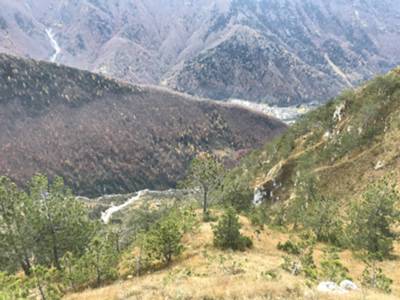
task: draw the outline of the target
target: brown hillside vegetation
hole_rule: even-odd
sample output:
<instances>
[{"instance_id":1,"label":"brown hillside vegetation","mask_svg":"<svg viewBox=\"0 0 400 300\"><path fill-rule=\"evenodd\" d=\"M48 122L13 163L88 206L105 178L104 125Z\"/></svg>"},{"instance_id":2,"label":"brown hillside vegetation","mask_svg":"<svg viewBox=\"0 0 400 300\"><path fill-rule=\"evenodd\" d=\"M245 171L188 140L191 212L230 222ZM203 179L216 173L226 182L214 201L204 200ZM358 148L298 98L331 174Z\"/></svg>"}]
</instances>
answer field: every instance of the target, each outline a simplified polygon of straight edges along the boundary
<instances>
[{"instance_id":1,"label":"brown hillside vegetation","mask_svg":"<svg viewBox=\"0 0 400 300\"><path fill-rule=\"evenodd\" d=\"M310 289L306 284L306 279L298 276L293 276L279 268L283 261L282 257L285 253L277 249L277 244L286 240L290 237L287 233L266 229L257 234L247 218L241 216L240 220L243 225L242 232L253 239L254 247L246 252L226 252L215 249L212 244L213 236L210 223L202 223L196 233L185 236L184 241L186 250L171 266L156 272L140 277L118 282L112 285L65 296L66 300L90 300L105 299L109 300L148 299L258 299L319 299L323 300L344 299L392 300L400 298L400 282L396 279L393 285L393 291L391 295L384 294L371 290L363 290L342 295L330 295L317 293L314 284ZM354 258L348 250L340 253L343 264L350 269L350 274L356 283L361 276L364 266L360 260ZM382 266L385 272L392 278L400 278L397 261L385 261ZM325 245L321 244L316 246L315 259L318 264ZM276 272L278 278L274 279L268 277L268 271ZM396 255L400 254L400 248L397 244Z\"/></svg>"},{"instance_id":2,"label":"brown hillside vegetation","mask_svg":"<svg viewBox=\"0 0 400 300\"><path fill-rule=\"evenodd\" d=\"M231 155L237 150L254 148L283 131L286 127L281 122L241 108L199 100L158 88L126 85L91 73L49 63L20 59L5 55L0 56L0 174L8 175L20 183L25 181L38 171L51 175L62 175L78 194L97 194L136 190L144 188L163 188L173 185L183 174L189 160L199 151L217 151Z\"/></svg>"}]
</instances>

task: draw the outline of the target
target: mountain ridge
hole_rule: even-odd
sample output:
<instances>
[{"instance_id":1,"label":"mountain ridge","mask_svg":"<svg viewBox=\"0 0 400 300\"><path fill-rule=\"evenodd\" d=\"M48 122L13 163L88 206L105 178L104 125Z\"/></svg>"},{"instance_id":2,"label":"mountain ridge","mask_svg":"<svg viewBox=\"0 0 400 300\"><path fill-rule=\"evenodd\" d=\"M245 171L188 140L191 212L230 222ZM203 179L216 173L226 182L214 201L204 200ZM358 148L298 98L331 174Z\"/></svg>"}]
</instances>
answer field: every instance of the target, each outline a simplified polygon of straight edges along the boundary
<instances>
[{"instance_id":1,"label":"mountain ridge","mask_svg":"<svg viewBox=\"0 0 400 300\"><path fill-rule=\"evenodd\" d=\"M284 3L277 0L269 1L206 0L181 2L176 0L165 2L161 0L140 1L120 0L109 2L104 0L68 2L46 0L39 3L28 0L12 3L3 0L0 27L0 51L47 60L54 58L54 50L46 30L51 30L61 50L56 57L57 62L101 73L133 83L163 84L180 91L216 99L236 98L285 106L308 102L324 102L346 88L357 85L377 74L386 72L400 62L399 47L391 41L398 39L400 32L400 7L398 2L393 0L344 1L326 2L319 0L308 1L291 0ZM314 82L320 82L318 88Z\"/></svg>"}]
</instances>

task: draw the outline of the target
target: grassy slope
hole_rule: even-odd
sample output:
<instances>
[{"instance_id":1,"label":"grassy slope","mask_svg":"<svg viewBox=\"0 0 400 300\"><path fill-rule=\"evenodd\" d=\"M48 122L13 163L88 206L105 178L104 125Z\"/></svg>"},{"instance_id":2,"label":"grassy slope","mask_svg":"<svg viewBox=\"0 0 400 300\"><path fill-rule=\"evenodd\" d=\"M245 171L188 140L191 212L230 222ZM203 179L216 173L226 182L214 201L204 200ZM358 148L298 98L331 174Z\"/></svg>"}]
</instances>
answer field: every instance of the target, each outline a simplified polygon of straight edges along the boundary
<instances>
[{"instance_id":1,"label":"grassy slope","mask_svg":"<svg viewBox=\"0 0 400 300\"><path fill-rule=\"evenodd\" d=\"M203 223L194 234L185 236L184 241L186 249L180 258L174 261L170 267L141 277L115 283L109 286L66 296L65 300L74 300L83 299L90 300L105 299L109 300L136 299L337 299L338 295L332 296L317 294L314 290L306 287L304 278L292 276L279 268L284 253L276 249L278 242L285 241L289 238L289 234L266 229L257 237L254 229L246 218L241 217L241 221L244 225L242 232L253 238L254 248L245 252L230 253L217 250L212 246L212 232L210 224ZM400 298L400 271L398 267L398 261L388 261L383 263L383 268L386 274L395 280L392 295L386 295L370 290L365 290L348 294L339 299L349 299L392 300ZM351 276L357 283L360 277L364 267L360 261L355 259L349 251L341 252L341 258L344 265L350 269ZM260 274L271 269L277 269L279 276L277 280L268 280ZM315 252L315 259L317 263L321 255L321 250L324 246L320 244ZM233 262L237 263L235 268L239 270L238 274L233 274L231 267ZM396 254L400 256L400 245L396 244ZM221 257L225 258L225 262L221 264Z\"/></svg>"},{"instance_id":2,"label":"grassy slope","mask_svg":"<svg viewBox=\"0 0 400 300\"><path fill-rule=\"evenodd\" d=\"M371 182L389 174L394 181L400 183L400 161L399 157L400 139L400 69L396 69L385 76L379 77L357 90L345 92L341 96L322 107L306 115L295 125L286 132L283 136L268 144L261 150L254 152L244 159L239 167L232 171L227 178L227 182L241 182L253 189L257 187L265 191L269 200L288 200L293 193L295 182L302 179L307 174L315 175L319 179L318 186L321 192L332 195L338 199L349 201L358 196ZM344 105L340 120L333 117L337 108ZM274 197L269 197L271 190Z\"/></svg>"}]
</instances>

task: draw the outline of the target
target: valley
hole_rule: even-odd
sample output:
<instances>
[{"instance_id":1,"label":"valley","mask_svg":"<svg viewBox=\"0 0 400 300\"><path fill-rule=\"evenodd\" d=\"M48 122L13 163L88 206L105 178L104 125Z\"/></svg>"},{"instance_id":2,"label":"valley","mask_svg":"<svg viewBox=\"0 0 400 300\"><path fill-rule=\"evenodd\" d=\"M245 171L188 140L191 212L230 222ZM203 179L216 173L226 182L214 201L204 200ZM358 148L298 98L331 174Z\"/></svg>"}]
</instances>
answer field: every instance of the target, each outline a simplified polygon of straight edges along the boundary
<instances>
[{"instance_id":1,"label":"valley","mask_svg":"<svg viewBox=\"0 0 400 300\"><path fill-rule=\"evenodd\" d=\"M46 230L41 224L58 224L57 235L62 244L41 240L38 245L30 243L31 239L19 239L19 243L45 262L59 260L60 267L32 271L41 281L40 289L53 299L172 299L181 297L193 299L310 299L397 299L400 295L400 284L398 270L400 245L398 239L400 202L398 160L400 74L397 68L357 89L345 93L325 105L306 113L297 121L262 147L245 155L236 166L224 169L217 155L200 153L189 163L178 189L133 191L127 194L114 194L91 198L73 195L59 176L50 181L44 176L33 176L24 191L5 177L0 177L0 207L7 207L14 218L10 219L0 209L0 216L10 226L21 226L34 237ZM19 275L18 279L0 272L0 284L6 288L6 295L31 295L38 290L36 281L32 282L29 275ZM46 249L51 244L64 254L62 260ZM0 256L0 262L14 270L16 266ZM32 65L32 61L18 60L12 63ZM96 233L90 243L86 237L93 229ZM17 290L13 284L16 279L24 282ZM105 81L107 89L118 83ZM49 222L46 211L55 217ZM37 62L39 68L51 66ZM8 249L5 254L19 256ZM220 240L230 244L221 247ZM87 245L82 250L74 246ZM27 219L25 210L31 211ZM124 86L130 91L134 86Z\"/></svg>"},{"instance_id":2,"label":"valley","mask_svg":"<svg viewBox=\"0 0 400 300\"><path fill-rule=\"evenodd\" d=\"M400 2L395 0L75 0L0 0L0 300L140 300L144 299L227 300L400 300L400 42Z\"/></svg>"},{"instance_id":3,"label":"valley","mask_svg":"<svg viewBox=\"0 0 400 300\"><path fill-rule=\"evenodd\" d=\"M310 111L317 108L318 106L317 104L313 104L293 106L285 107L273 106L267 105L269 104L256 103L249 101L237 99L232 99L228 100L228 104L229 103L254 110L276 118L287 124L292 124L300 117Z\"/></svg>"}]
</instances>

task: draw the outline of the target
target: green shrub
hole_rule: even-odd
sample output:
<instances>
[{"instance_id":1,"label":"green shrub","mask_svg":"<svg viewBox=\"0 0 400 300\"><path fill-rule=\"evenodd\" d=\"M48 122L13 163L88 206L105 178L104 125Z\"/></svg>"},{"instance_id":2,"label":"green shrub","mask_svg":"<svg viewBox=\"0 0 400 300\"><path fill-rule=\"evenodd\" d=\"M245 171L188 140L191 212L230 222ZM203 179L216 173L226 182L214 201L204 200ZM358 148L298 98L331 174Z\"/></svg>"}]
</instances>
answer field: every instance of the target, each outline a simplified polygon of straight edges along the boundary
<instances>
[{"instance_id":1,"label":"green shrub","mask_svg":"<svg viewBox=\"0 0 400 300\"><path fill-rule=\"evenodd\" d=\"M375 266L375 264L368 264L364 271L363 272L361 281L363 286L380 290L386 293L391 293L391 286L393 282L393 280L388 277L384 274L382 269Z\"/></svg>"},{"instance_id":2,"label":"green shrub","mask_svg":"<svg viewBox=\"0 0 400 300\"><path fill-rule=\"evenodd\" d=\"M291 255L287 255L283 256L284 262L280 267L293 275L304 275L305 277L314 281L318 279L318 273L317 268L314 262L313 255L315 240L314 236L306 235L302 236L303 239L298 245L299 254Z\"/></svg>"},{"instance_id":3,"label":"green shrub","mask_svg":"<svg viewBox=\"0 0 400 300\"><path fill-rule=\"evenodd\" d=\"M253 242L250 237L246 236L241 236L240 239L240 244L244 249L247 248L252 248L253 246Z\"/></svg>"},{"instance_id":4,"label":"green shrub","mask_svg":"<svg viewBox=\"0 0 400 300\"><path fill-rule=\"evenodd\" d=\"M225 213L220 219L216 226L215 225L213 229L214 237L214 244L217 248L224 249L228 249L244 251L247 247L248 248L252 247L252 242L250 238L243 236L240 232L241 224L239 223L239 219L234 209L232 208L228 208Z\"/></svg>"},{"instance_id":5,"label":"green shrub","mask_svg":"<svg viewBox=\"0 0 400 300\"><path fill-rule=\"evenodd\" d=\"M338 283L345 279L351 279L349 276L349 270L341 263L340 258L335 248L327 248L324 253L323 258L320 263L321 267L320 277L324 280L332 281Z\"/></svg>"},{"instance_id":6,"label":"green shrub","mask_svg":"<svg viewBox=\"0 0 400 300\"><path fill-rule=\"evenodd\" d=\"M271 218L270 225L280 228L280 227L284 227L287 222L287 207L282 203L278 203L272 206L271 206L270 210Z\"/></svg>"},{"instance_id":7,"label":"green shrub","mask_svg":"<svg viewBox=\"0 0 400 300\"><path fill-rule=\"evenodd\" d=\"M117 269L118 265L119 257L115 247L113 239L108 235L95 237L91 242L85 254L82 258L82 262L86 267L90 275L90 277L97 287L103 283L117 279L118 273Z\"/></svg>"},{"instance_id":8,"label":"green shrub","mask_svg":"<svg viewBox=\"0 0 400 300\"><path fill-rule=\"evenodd\" d=\"M261 276L267 280L275 280L279 279L279 275L277 270L267 270L269 271L261 272Z\"/></svg>"},{"instance_id":9,"label":"green shrub","mask_svg":"<svg viewBox=\"0 0 400 300\"><path fill-rule=\"evenodd\" d=\"M290 241L292 240L287 240L287 241L283 243L279 242L277 246L277 250L278 249L282 251L289 253L287 254L297 255L301 253L299 246L294 242Z\"/></svg>"},{"instance_id":10,"label":"green shrub","mask_svg":"<svg viewBox=\"0 0 400 300\"><path fill-rule=\"evenodd\" d=\"M152 209L149 202L145 202L138 208L129 213L124 229L125 233L122 238L122 246L127 247L133 243L142 233L150 230L154 224L158 222L170 214L172 208L165 204L160 207L156 209Z\"/></svg>"},{"instance_id":11,"label":"green shrub","mask_svg":"<svg viewBox=\"0 0 400 300\"><path fill-rule=\"evenodd\" d=\"M181 229L183 233L192 232L195 227L198 223L198 219L197 219L195 211L193 207L183 207L182 209L178 209L177 214L177 218L179 218L181 225Z\"/></svg>"},{"instance_id":12,"label":"green shrub","mask_svg":"<svg viewBox=\"0 0 400 300\"><path fill-rule=\"evenodd\" d=\"M314 262L313 255L313 247L310 247L305 249L300 257L300 260L303 270L302 270L305 277L312 280L316 281L318 277L318 273L317 268Z\"/></svg>"},{"instance_id":13,"label":"green shrub","mask_svg":"<svg viewBox=\"0 0 400 300\"><path fill-rule=\"evenodd\" d=\"M209 211L207 211L207 212L203 214L202 218L203 222L207 223L212 222L214 222L218 220L218 217L214 215Z\"/></svg>"},{"instance_id":14,"label":"green shrub","mask_svg":"<svg viewBox=\"0 0 400 300\"><path fill-rule=\"evenodd\" d=\"M149 232L145 234L143 244L143 248L146 256L151 260L161 260L164 264L169 264L174 256L178 256L182 252L184 247L181 242L183 232L179 223L176 217L172 215L170 215L155 224Z\"/></svg>"},{"instance_id":15,"label":"green shrub","mask_svg":"<svg viewBox=\"0 0 400 300\"><path fill-rule=\"evenodd\" d=\"M288 255L286 255L282 257L283 259L283 263L281 264L281 268L286 271L293 275L297 276L297 275L301 274L302 270L301 266L300 261L295 259L292 257Z\"/></svg>"},{"instance_id":16,"label":"green shrub","mask_svg":"<svg viewBox=\"0 0 400 300\"><path fill-rule=\"evenodd\" d=\"M64 292L62 286L60 282L60 271L53 268L47 268L39 265L32 267L32 273L29 279L29 283L28 285L31 289L35 289L39 292L41 299L46 299L57 300L62 298Z\"/></svg>"},{"instance_id":17,"label":"green shrub","mask_svg":"<svg viewBox=\"0 0 400 300\"><path fill-rule=\"evenodd\" d=\"M231 256L225 257L224 255L220 255L218 259L219 264L224 273L231 275L235 275L243 273L245 273L245 271L242 263L237 261Z\"/></svg>"},{"instance_id":18,"label":"green shrub","mask_svg":"<svg viewBox=\"0 0 400 300\"><path fill-rule=\"evenodd\" d=\"M340 202L333 198L320 194L317 189L317 180L311 176L297 184L296 198L291 201L288 208L288 221L292 224L294 229L300 228L312 232L318 241L327 242L337 245L341 243L340 239L343 223L339 212L340 206Z\"/></svg>"},{"instance_id":19,"label":"green shrub","mask_svg":"<svg viewBox=\"0 0 400 300\"><path fill-rule=\"evenodd\" d=\"M351 246L354 250L364 252L370 259L379 260L389 256L393 248L393 243L398 235L393 229L399 222L400 212L396 205L400 200L400 196L395 187L384 180L372 185L364 194L364 201L353 205L350 214L350 223L346 230L349 237Z\"/></svg>"},{"instance_id":20,"label":"green shrub","mask_svg":"<svg viewBox=\"0 0 400 300\"><path fill-rule=\"evenodd\" d=\"M27 299L29 294L29 287L27 284L26 279L20 278L16 276L0 272L0 299Z\"/></svg>"},{"instance_id":21,"label":"green shrub","mask_svg":"<svg viewBox=\"0 0 400 300\"><path fill-rule=\"evenodd\" d=\"M72 252L67 252L61 260L63 271L61 275L62 280L64 284L67 288L72 290L77 291L84 287L88 286L93 280L92 280L89 268L87 263L84 257L78 257L71 253Z\"/></svg>"},{"instance_id":22,"label":"green shrub","mask_svg":"<svg viewBox=\"0 0 400 300\"><path fill-rule=\"evenodd\" d=\"M200 190L203 197L202 202L203 210L203 214L206 215L208 211L210 193L211 193L218 188L221 182L224 171L224 167L218 160L215 156L209 153L202 153L195 157L192 161L189 167L187 176L184 182L181 182L180 185L190 188L196 188Z\"/></svg>"},{"instance_id":23,"label":"green shrub","mask_svg":"<svg viewBox=\"0 0 400 300\"><path fill-rule=\"evenodd\" d=\"M248 217L250 221L253 226L258 226L261 230L264 229L264 225L269 224L271 221L270 211L270 207L266 206L267 205L263 205L254 208L248 213Z\"/></svg>"},{"instance_id":24,"label":"green shrub","mask_svg":"<svg viewBox=\"0 0 400 300\"><path fill-rule=\"evenodd\" d=\"M222 196L221 194L223 204L227 207L233 207L236 211L241 212L245 212L250 210L253 205L253 192L246 183L241 182L231 182L227 181L222 191Z\"/></svg>"}]
</instances>

